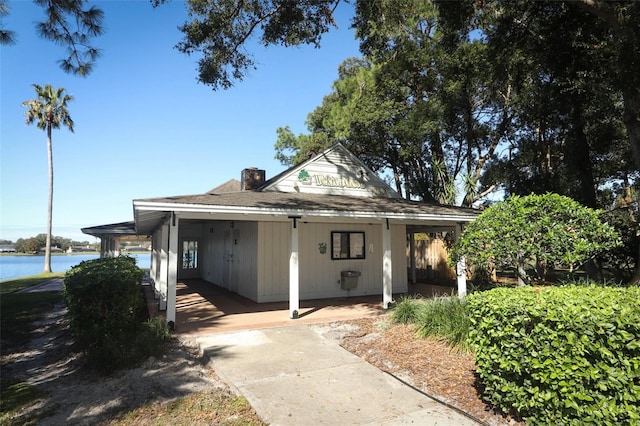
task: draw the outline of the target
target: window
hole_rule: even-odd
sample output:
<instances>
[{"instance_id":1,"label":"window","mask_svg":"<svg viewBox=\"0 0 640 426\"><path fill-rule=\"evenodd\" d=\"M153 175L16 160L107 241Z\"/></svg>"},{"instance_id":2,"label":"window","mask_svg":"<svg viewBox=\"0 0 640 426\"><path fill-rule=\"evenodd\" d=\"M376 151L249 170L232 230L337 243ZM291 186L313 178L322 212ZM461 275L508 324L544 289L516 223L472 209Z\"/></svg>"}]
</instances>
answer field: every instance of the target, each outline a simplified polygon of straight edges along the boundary
<instances>
[{"instance_id":1,"label":"window","mask_svg":"<svg viewBox=\"0 0 640 426\"><path fill-rule=\"evenodd\" d=\"M185 240L183 241L182 260L182 269L198 269L198 241L190 240L192 241Z\"/></svg>"},{"instance_id":2,"label":"window","mask_svg":"<svg viewBox=\"0 0 640 426\"><path fill-rule=\"evenodd\" d=\"M349 259L365 259L365 243L364 232L343 232L333 231L331 233L332 249L332 260Z\"/></svg>"}]
</instances>

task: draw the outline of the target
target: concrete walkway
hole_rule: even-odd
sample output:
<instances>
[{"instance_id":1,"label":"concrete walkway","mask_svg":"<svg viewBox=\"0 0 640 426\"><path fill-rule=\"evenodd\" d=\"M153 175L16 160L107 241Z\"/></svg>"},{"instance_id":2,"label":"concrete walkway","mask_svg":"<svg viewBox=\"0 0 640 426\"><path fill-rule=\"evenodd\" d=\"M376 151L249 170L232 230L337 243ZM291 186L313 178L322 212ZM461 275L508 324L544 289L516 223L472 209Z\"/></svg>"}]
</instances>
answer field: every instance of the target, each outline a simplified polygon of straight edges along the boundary
<instances>
[{"instance_id":1,"label":"concrete walkway","mask_svg":"<svg viewBox=\"0 0 640 426\"><path fill-rule=\"evenodd\" d=\"M48 281L27 287L16 292L17 293L29 293L40 292L63 291L63 278L55 278Z\"/></svg>"},{"instance_id":2,"label":"concrete walkway","mask_svg":"<svg viewBox=\"0 0 640 426\"><path fill-rule=\"evenodd\" d=\"M272 425L395 425L408 424L431 425L477 425L474 421L450 408L437 402L369 364L341 347L336 340L324 336L327 327L305 324L284 327L192 336L219 377L247 399L263 420Z\"/></svg>"}]
</instances>

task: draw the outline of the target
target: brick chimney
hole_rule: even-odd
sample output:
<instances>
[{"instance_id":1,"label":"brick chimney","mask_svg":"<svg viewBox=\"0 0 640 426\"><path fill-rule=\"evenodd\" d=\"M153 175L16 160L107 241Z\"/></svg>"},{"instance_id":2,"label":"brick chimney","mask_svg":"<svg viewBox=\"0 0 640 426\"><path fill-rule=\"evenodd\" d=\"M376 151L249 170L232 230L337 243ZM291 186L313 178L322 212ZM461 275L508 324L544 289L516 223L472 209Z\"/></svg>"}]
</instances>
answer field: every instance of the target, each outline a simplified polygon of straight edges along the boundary
<instances>
[{"instance_id":1,"label":"brick chimney","mask_svg":"<svg viewBox=\"0 0 640 426\"><path fill-rule=\"evenodd\" d=\"M242 170L241 179L241 190L253 190L262 185L265 181L265 170L261 170L254 167L250 167Z\"/></svg>"}]
</instances>

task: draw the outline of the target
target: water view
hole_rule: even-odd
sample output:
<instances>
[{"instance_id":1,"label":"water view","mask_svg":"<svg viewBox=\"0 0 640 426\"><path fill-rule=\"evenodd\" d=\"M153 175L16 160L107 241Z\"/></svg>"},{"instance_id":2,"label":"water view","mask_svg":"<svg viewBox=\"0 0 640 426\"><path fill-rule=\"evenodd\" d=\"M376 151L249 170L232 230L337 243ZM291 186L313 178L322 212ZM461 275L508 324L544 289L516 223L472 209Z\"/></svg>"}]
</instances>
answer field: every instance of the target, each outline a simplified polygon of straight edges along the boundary
<instances>
[{"instance_id":1,"label":"water view","mask_svg":"<svg viewBox=\"0 0 640 426\"><path fill-rule=\"evenodd\" d=\"M44 264L44 255L2 255L0 258L0 280L12 279L26 276L37 275L42 272ZM55 255L51 256L52 272L64 272L83 261L100 258L98 254L70 254L68 255ZM150 253L133 253L129 256L136 258L138 267L143 268L150 268Z\"/></svg>"}]
</instances>

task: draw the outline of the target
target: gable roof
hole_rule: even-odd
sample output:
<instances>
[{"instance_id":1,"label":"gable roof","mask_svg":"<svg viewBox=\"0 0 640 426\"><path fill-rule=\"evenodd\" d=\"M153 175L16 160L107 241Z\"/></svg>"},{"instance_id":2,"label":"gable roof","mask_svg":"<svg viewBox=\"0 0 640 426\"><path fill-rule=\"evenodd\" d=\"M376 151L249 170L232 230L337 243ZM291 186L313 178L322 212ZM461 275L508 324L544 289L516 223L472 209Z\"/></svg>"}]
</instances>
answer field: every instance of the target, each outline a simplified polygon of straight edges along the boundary
<instances>
[{"instance_id":1,"label":"gable roof","mask_svg":"<svg viewBox=\"0 0 640 426\"><path fill-rule=\"evenodd\" d=\"M139 234L150 234L168 218L171 212L176 212L184 217L212 220L285 220L289 217L303 217L307 220L394 220L409 224L425 224L440 225L444 222L453 223L471 221L479 214L478 210L407 200L402 198L341 144L337 144L322 153L273 177L254 190L240 190L226 192L234 187L241 188L239 182L231 180L204 194L184 195L133 200L136 229Z\"/></svg>"},{"instance_id":2,"label":"gable roof","mask_svg":"<svg viewBox=\"0 0 640 426\"><path fill-rule=\"evenodd\" d=\"M261 191L272 191L310 193L329 193L337 195L372 197L401 198L399 194L394 190L359 159L341 144L337 143L319 154L303 162L288 169L268 180L256 190Z\"/></svg>"}]
</instances>

